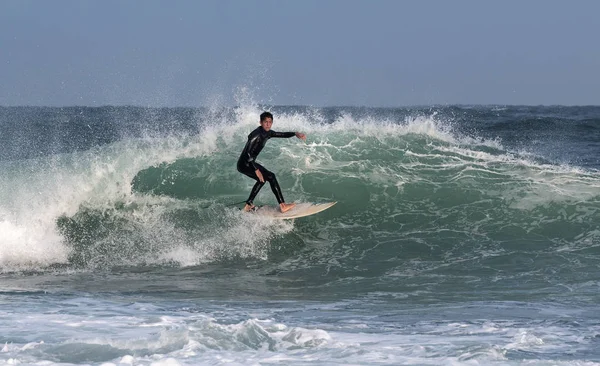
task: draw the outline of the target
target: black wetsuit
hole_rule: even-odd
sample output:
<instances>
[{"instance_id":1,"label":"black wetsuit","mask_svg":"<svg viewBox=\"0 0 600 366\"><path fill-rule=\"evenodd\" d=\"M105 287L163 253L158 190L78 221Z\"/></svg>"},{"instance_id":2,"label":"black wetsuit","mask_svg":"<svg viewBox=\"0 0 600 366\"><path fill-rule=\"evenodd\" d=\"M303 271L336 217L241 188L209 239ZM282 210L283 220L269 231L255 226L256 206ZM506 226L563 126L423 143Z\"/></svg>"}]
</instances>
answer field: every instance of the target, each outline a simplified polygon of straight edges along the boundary
<instances>
[{"instance_id":1,"label":"black wetsuit","mask_svg":"<svg viewBox=\"0 0 600 366\"><path fill-rule=\"evenodd\" d=\"M256 162L256 158L263 148L268 140L273 137L278 138L289 138L295 136L295 132L285 132L265 131L261 125L248 135L248 140L238 160L237 165L238 171L257 181L252 190L246 203L252 205L254 199L265 183L260 181L255 172L257 169L261 172L265 182L269 181L271 188L277 199L278 203L283 203L284 199L274 173L269 171L261 165Z\"/></svg>"}]
</instances>

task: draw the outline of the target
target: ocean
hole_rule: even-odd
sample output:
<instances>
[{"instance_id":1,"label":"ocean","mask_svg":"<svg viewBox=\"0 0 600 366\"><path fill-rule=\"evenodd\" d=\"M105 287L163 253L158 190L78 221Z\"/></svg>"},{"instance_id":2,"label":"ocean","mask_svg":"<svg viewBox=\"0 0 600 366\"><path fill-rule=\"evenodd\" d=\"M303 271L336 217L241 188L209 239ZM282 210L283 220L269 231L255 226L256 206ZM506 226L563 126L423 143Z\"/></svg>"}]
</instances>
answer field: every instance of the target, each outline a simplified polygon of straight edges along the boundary
<instances>
[{"instance_id":1,"label":"ocean","mask_svg":"<svg viewBox=\"0 0 600 366\"><path fill-rule=\"evenodd\" d=\"M0 365L600 365L600 106L432 106L397 108L271 106L246 103L236 107L156 108L125 106L83 107L0 107ZM271 139L257 160L276 174L287 202L339 202L323 213L295 220L275 220L240 211L254 182L236 171L236 160L263 110L274 112L274 131L304 131L308 139ZM255 203L273 205L277 203L267 184Z\"/></svg>"}]
</instances>

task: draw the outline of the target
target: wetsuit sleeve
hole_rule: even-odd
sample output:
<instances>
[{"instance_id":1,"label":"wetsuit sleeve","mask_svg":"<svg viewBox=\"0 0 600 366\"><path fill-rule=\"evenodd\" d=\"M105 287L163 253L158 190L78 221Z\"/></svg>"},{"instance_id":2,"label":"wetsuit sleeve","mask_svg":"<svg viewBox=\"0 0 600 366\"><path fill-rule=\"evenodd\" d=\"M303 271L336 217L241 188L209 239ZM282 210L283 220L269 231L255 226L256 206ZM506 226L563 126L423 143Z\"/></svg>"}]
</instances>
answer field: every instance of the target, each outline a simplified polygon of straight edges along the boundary
<instances>
[{"instance_id":1,"label":"wetsuit sleeve","mask_svg":"<svg viewBox=\"0 0 600 366\"><path fill-rule=\"evenodd\" d=\"M268 132L270 133L270 137L281 138L289 138L295 136L295 132L278 132L271 130Z\"/></svg>"}]
</instances>

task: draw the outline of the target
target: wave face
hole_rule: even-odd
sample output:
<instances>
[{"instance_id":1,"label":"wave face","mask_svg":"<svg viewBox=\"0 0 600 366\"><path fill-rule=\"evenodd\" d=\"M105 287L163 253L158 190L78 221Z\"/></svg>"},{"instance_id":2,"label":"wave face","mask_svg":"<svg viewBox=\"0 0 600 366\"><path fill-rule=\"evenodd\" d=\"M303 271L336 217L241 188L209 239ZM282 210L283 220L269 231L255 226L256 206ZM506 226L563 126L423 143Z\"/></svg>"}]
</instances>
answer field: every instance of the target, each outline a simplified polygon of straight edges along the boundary
<instances>
[{"instance_id":1,"label":"wave face","mask_svg":"<svg viewBox=\"0 0 600 366\"><path fill-rule=\"evenodd\" d=\"M273 107L275 131L303 131L309 136L306 143L293 139L271 139L258 159L277 175L287 201L312 202L338 201L337 205L319 215L295 221L274 221L245 214L232 204L246 199L253 182L236 171L235 163L250 131L256 127L261 108L251 105L232 109L149 109L126 107L82 108L0 108L3 144L0 165L0 266L1 272L155 266L181 267L251 263L289 280L300 279L313 290L370 293L381 297L417 289L434 295L444 286L458 292L471 287L501 297L506 287L536 293L563 286L571 288L600 280L597 263L600 258L600 107L454 107L397 109ZM268 185L257 198L258 204L276 204Z\"/></svg>"}]
</instances>

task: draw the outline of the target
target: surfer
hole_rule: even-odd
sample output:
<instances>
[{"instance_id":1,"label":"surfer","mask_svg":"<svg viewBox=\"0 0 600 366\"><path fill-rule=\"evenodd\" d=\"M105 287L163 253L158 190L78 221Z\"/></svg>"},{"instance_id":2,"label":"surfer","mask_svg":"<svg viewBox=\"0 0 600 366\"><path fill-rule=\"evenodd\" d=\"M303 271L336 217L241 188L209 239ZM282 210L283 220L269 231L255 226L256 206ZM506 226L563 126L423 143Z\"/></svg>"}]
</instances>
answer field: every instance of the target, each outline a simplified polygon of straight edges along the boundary
<instances>
[{"instance_id":1,"label":"surfer","mask_svg":"<svg viewBox=\"0 0 600 366\"><path fill-rule=\"evenodd\" d=\"M306 135L299 132L276 132L271 129L273 122L273 115L269 112L263 112L260 116L260 126L253 131L248 136L248 140L237 162L237 168L239 172L257 181L256 182L245 205L244 210L249 211L254 208L253 201L265 183L265 180L269 182L272 190L279 204L281 212L287 212L297 204L293 203L285 203L280 187L276 179L275 174L265 168L256 162L256 158L263 148L268 140L273 137L278 138L289 138L295 136L304 141L306 140Z\"/></svg>"}]
</instances>

